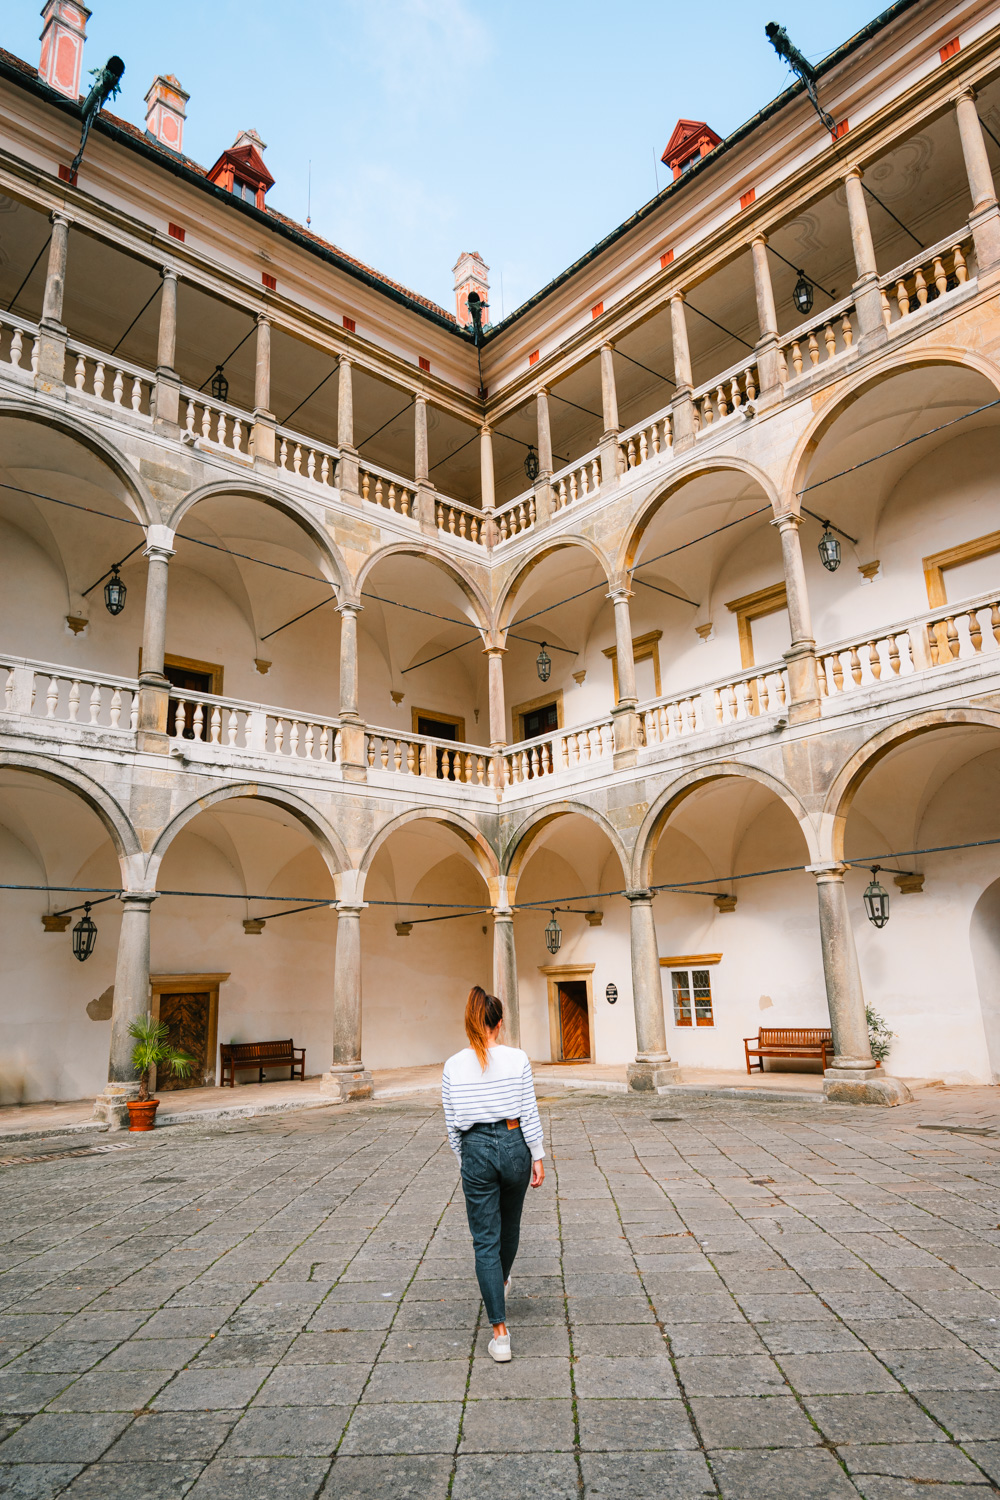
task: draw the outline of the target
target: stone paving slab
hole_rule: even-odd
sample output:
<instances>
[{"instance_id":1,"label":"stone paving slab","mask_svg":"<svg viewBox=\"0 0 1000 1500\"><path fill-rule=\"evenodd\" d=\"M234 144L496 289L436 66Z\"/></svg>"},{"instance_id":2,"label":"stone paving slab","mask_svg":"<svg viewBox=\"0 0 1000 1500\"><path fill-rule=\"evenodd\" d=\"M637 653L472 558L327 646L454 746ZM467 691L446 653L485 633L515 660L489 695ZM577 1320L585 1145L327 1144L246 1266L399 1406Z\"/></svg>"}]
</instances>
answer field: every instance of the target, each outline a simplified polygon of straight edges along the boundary
<instances>
[{"instance_id":1,"label":"stone paving slab","mask_svg":"<svg viewBox=\"0 0 1000 1500\"><path fill-rule=\"evenodd\" d=\"M898 1500L1000 1492L1000 1133L995 1090L963 1113L977 1128L927 1132L929 1097L892 1111L789 1101L672 1099L669 1120L660 1101L564 1090L542 1107L550 1168L544 1188L529 1195L509 1311L515 1360L502 1368L490 1361L458 1177L437 1108L424 1096L241 1120L204 1120L144 1138L122 1153L49 1159L40 1138L31 1163L1 1167L6 1212L0 1225L0 1494L27 1500L147 1500L190 1495L195 1500L522 1500L752 1500L784 1493L799 1500ZM940 1118L961 1126L954 1102L941 1098Z\"/></svg>"}]
</instances>

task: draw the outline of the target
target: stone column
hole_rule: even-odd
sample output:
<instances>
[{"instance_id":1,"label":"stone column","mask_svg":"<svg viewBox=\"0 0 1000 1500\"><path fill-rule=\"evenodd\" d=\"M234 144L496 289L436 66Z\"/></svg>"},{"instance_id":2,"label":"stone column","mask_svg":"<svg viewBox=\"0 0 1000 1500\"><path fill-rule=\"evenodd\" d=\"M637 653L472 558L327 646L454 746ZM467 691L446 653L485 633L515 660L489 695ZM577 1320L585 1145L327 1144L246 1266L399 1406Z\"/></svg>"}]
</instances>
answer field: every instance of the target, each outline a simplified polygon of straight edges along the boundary
<instances>
[{"instance_id":1,"label":"stone column","mask_svg":"<svg viewBox=\"0 0 1000 1500\"><path fill-rule=\"evenodd\" d=\"M429 466L426 398L420 393L414 397L414 469L416 485L416 513L422 531L427 534L437 534L433 488L429 481Z\"/></svg>"},{"instance_id":2,"label":"stone column","mask_svg":"<svg viewBox=\"0 0 1000 1500\"><path fill-rule=\"evenodd\" d=\"M602 483L616 482L619 471L619 457L618 434L620 429L613 358L613 344L607 341L600 348L600 363L602 398L602 410L604 427L600 446Z\"/></svg>"},{"instance_id":3,"label":"stone column","mask_svg":"<svg viewBox=\"0 0 1000 1500\"><path fill-rule=\"evenodd\" d=\"M629 604L631 593L626 584L613 585L607 597L614 603L618 697L612 709L614 742L613 764L615 768L634 766L636 762L639 743L638 731L637 700Z\"/></svg>"},{"instance_id":4,"label":"stone column","mask_svg":"<svg viewBox=\"0 0 1000 1500\"><path fill-rule=\"evenodd\" d=\"M975 91L969 86L958 95L955 104L962 149L973 205L969 220L975 245L979 274L993 270L1000 261L1000 211L980 121L975 102Z\"/></svg>"},{"instance_id":5,"label":"stone column","mask_svg":"<svg viewBox=\"0 0 1000 1500\"><path fill-rule=\"evenodd\" d=\"M767 237L761 234L754 237L751 246L755 292L760 336L756 348L759 383L759 404L765 409L781 398L779 367L777 318L767 252Z\"/></svg>"},{"instance_id":6,"label":"stone column","mask_svg":"<svg viewBox=\"0 0 1000 1500\"><path fill-rule=\"evenodd\" d=\"M484 512L492 512L495 507L495 490L494 465L491 428L485 424L481 427L480 442L481 497L481 502Z\"/></svg>"},{"instance_id":7,"label":"stone column","mask_svg":"<svg viewBox=\"0 0 1000 1500\"><path fill-rule=\"evenodd\" d=\"M884 321L876 261L862 182L862 169L854 165L846 175L844 181L857 278L853 286L862 349L871 348L885 342L888 336Z\"/></svg>"},{"instance_id":8,"label":"stone column","mask_svg":"<svg viewBox=\"0 0 1000 1500\"><path fill-rule=\"evenodd\" d=\"M695 441L694 408L692 397L692 371L683 294L677 291L670 299L672 350L674 373L676 386L672 409L673 449L679 452L691 447Z\"/></svg>"},{"instance_id":9,"label":"stone column","mask_svg":"<svg viewBox=\"0 0 1000 1500\"><path fill-rule=\"evenodd\" d=\"M178 275L171 267L162 267L160 273L162 281L158 337L156 379L154 401L155 427L175 437L179 430L180 378L175 368L176 348Z\"/></svg>"},{"instance_id":10,"label":"stone column","mask_svg":"<svg viewBox=\"0 0 1000 1500\"><path fill-rule=\"evenodd\" d=\"M372 1077L362 1062L362 980L361 919L364 903L353 893L337 901L338 916L333 1004L333 1044L331 1069L321 1077L320 1091L337 1102L370 1098L373 1091Z\"/></svg>"},{"instance_id":11,"label":"stone column","mask_svg":"<svg viewBox=\"0 0 1000 1500\"><path fill-rule=\"evenodd\" d=\"M134 1041L128 1030L131 1023L143 1017L150 1010L150 910L156 892L127 892L122 892L123 913L116 960L111 1037L107 1087L95 1102L95 1118L104 1120L113 1129L128 1128L127 1100L138 1097L139 1081L131 1060Z\"/></svg>"},{"instance_id":12,"label":"stone column","mask_svg":"<svg viewBox=\"0 0 1000 1500\"><path fill-rule=\"evenodd\" d=\"M517 966L512 912L509 906L494 907L493 944L493 979L494 991L503 1004L504 1012L504 1036L506 1044L515 1047L521 1046L520 1035Z\"/></svg>"},{"instance_id":13,"label":"stone column","mask_svg":"<svg viewBox=\"0 0 1000 1500\"><path fill-rule=\"evenodd\" d=\"M344 500L360 505L358 451L354 445L354 428L352 362L348 356L341 355L338 368L338 408L337 443L340 454L338 469L338 487Z\"/></svg>"},{"instance_id":14,"label":"stone column","mask_svg":"<svg viewBox=\"0 0 1000 1500\"><path fill-rule=\"evenodd\" d=\"M548 390L541 388L536 392L536 424L539 473L534 485L536 514L536 527L547 524L551 519L553 512L551 478L553 466L550 413Z\"/></svg>"},{"instance_id":15,"label":"stone column","mask_svg":"<svg viewBox=\"0 0 1000 1500\"><path fill-rule=\"evenodd\" d=\"M865 1001L844 883L845 864L832 863L808 867L816 879L823 964L831 1028L833 1033L834 1055L824 1075L824 1092L828 1098L848 1102L894 1104L909 1099L909 1091L897 1079L881 1076L871 1055L867 1029Z\"/></svg>"},{"instance_id":16,"label":"stone column","mask_svg":"<svg viewBox=\"0 0 1000 1500\"><path fill-rule=\"evenodd\" d=\"M254 423L252 435L254 466L276 467L276 449L275 418L270 409L271 363L271 320L267 313L262 312L257 315L254 403Z\"/></svg>"},{"instance_id":17,"label":"stone column","mask_svg":"<svg viewBox=\"0 0 1000 1500\"><path fill-rule=\"evenodd\" d=\"M788 615L791 635L790 648L783 654L787 665L789 685L788 718L792 724L820 718L820 699L815 648L799 531L803 517L798 514L787 513L775 518L771 524L777 526L780 533Z\"/></svg>"},{"instance_id":18,"label":"stone column","mask_svg":"<svg viewBox=\"0 0 1000 1500\"><path fill-rule=\"evenodd\" d=\"M64 390L64 373L67 330L62 322L68 249L69 218L56 210L50 215L51 231L39 337L37 369L34 382L36 389L56 393Z\"/></svg>"},{"instance_id":19,"label":"stone column","mask_svg":"<svg viewBox=\"0 0 1000 1500\"><path fill-rule=\"evenodd\" d=\"M362 606L354 601L343 601L337 607L341 620L340 665L340 701L339 716L341 723L340 763L344 779L357 782L366 781L367 773L364 739L364 724L359 712L358 699L358 665L357 622Z\"/></svg>"},{"instance_id":20,"label":"stone column","mask_svg":"<svg viewBox=\"0 0 1000 1500\"><path fill-rule=\"evenodd\" d=\"M142 648L142 667L139 678L137 737L137 750L167 755L170 748L167 720L170 685L164 674L165 639L167 607L168 563L173 554L173 532L165 526L152 525L147 528L147 545L143 555L147 558L147 575Z\"/></svg>"},{"instance_id":21,"label":"stone column","mask_svg":"<svg viewBox=\"0 0 1000 1500\"><path fill-rule=\"evenodd\" d=\"M504 677L503 672L503 658L506 653L506 647L493 645L485 648L485 653L488 657L489 717L490 744L494 751L500 750L507 742Z\"/></svg>"},{"instance_id":22,"label":"stone column","mask_svg":"<svg viewBox=\"0 0 1000 1500\"><path fill-rule=\"evenodd\" d=\"M667 1050L659 959L652 906L652 893L648 890L627 891L630 908L631 965L637 1046L636 1061L627 1068L629 1090L654 1093L660 1085L678 1081L678 1067L670 1058Z\"/></svg>"}]
</instances>

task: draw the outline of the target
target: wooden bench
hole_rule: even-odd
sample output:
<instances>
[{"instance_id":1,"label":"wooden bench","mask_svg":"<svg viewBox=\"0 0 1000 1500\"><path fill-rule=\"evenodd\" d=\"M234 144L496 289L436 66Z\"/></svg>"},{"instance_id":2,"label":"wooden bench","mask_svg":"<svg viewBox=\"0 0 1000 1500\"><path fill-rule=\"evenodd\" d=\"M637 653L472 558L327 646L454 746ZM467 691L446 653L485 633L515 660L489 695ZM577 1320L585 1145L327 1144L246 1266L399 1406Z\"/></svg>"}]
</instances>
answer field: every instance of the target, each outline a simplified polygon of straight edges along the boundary
<instances>
[{"instance_id":1,"label":"wooden bench","mask_svg":"<svg viewBox=\"0 0 1000 1500\"><path fill-rule=\"evenodd\" d=\"M767 1057L815 1059L820 1060L825 1071L828 1057L833 1051L832 1031L828 1029L788 1028L761 1028L757 1037L744 1039L748 1075L755 1067L764 1072L764 1061ZM751 1062L752 1057L759 1060L755 1063Z\"/></svg>"},{"instance_id":2,"label":"wooden bench","mask_svg":"<svg viewBox=\"0 0 1000 1500\"><path fill-rule=\"evenodd\" d=\"M221 1085L235 1086L235 1071L256 1068L259 1072L259 1082L263 1082L264 1068L290 1065L292 1081L297 1078L304 1080L305 1049L295 1049L292 1039L274 1041L220 1044L222 1072Z\"/></svg>"}]
</instances>

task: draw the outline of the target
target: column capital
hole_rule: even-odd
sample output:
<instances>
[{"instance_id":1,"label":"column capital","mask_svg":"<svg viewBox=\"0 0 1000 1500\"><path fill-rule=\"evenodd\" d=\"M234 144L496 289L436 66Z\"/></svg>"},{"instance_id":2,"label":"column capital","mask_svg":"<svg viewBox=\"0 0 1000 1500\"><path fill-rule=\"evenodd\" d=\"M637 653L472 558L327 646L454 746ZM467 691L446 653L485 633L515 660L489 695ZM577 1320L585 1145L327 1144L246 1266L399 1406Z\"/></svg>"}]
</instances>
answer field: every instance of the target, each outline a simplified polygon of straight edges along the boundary
<instances>
[{"instance_id":1,"label":"column capital","mask_svg":"<svg viewBox=\"0 0 1000 1500\"><path fill-rule=\"evenodd\" d=\"M344 599L338 602L335 606L336 611L344 615L352 615L356 618L363 611L364 607L360 601Z\"/></svg>"},{"instance_id":2,"label":"column capital","mask_svg":"<svg viewBox=\"0 0 1000 1500\"><path fill-rule=\"evenodd\" d=\"M752 246L758 244L766 246L768 242L768 238L767 233L763 230L759 230L750 237L749 244Z\"/></svg>"},{"instance_id":3,"label":"column capital","mask_svg":"<svg viewBox=\"0 0 1000 1500\"><path fill-rule=\"evenodd\" d=\"M341 352L338 358L338 368L342 366L353 366L353 360L349 353Z\"/></svg>"},{"instance_id":4,"label":"column capital","mask_svg":"<svg viewBox=\"0 0 1000 1500\"><path fill-rule=\"evenodd\" d=\"M49 215L49 221L54 226L60 225L70 227L73 221L69 215L63 211L58 209L53 209Z\"/></svg>"},{"instance_id":5,"label":"column capital","mask_svg":"<svg viewBox=\"0 0 1000 1500\"><path fill-rule=\"evenodd\" d=\"M426 406L428 401L426 394L420 391L415 391L413 397L415 404L423 405Z\"/></svg>"},{"instance_id":6,"label":"column capital","mask_svg":"<svg viewBox=\"0 0 1000 1500\"><path fill-rule=\"evenodd\" d=\"M148 909L159 893L155 891L135 891L123 890L119 895L118 899L125 905L141 908L144 906Z\"/></svg>"},{"instance_id":7,"label":"column capital","mask_svg":"<svg viewBox=\"0 0 1000 1500\"><path fill-rule=\"evenodd\" d=\"M863 177L863 169L859 164L855 163L846 169L843 175L845 181L852 178L860 181Z\"/></svg>"},{"instance_id":8,"label":"column capital","mask_svg":"<svg viewBox=\"0 0 1000 1500\"><path fill-rule=\"evenodd\" d=\"M614 341L608 338L602 340L600 346L601 349L607 349L613 351L615 347Z\"/></svg>"},{"instance_id":9,"label":"column capital","mask_svg":"<svg viewBox=\"0 0 1000 1500\"><path fill-rule=\"evenodd\" d=\"M272 322L272 315L270 311L265 309L257 312L255 319L257 326L267 325L270 326Z\"/></svg>"},{"instance_id":10,"label":"column capital","mask_svg":"<svg viewBox=\"0 0 1000 1500\"><path fill-rule=\"evenodd\" d=\"M845 874L852 866L840 861L832 860L808 865L804 867L807 872L815 876L818 880L842 883Z\"/></svg>"},{"instance_id":11,"label":"column capital","mask_svg":"<svg viewBox=\"0 0 1000 1500\"><path fill-rule=\"evenodd\" d=\"M505 645L490 644L488 643L484 645L482 653L491 658L501 658L507 653L508 649Z\"/></svg>"},{"instance_id":12,"label":"column capital","mask_svg":"<svg viewBox=\"0 0 1000 1500\"><path fill-rule=\"evenodd\" d=\"M671 293L667 302L683 304L686 300L686 295L683 290L678 289Z\"/></svg>"},{"instance_id":13,"label":"column capital","mask_svg":"<svg viewBox=\"0 0 1000 1500\"><path fill-rule=\"evenodd\" d=\"M367 903L356 898L349 898L330 903L331 907L337 911L338 918L346 915L360 918L361 912L367 908Z\"/></svg>"},{"instance_id":14,"label":"column capital","mask_svg":"<svg viewBox=\"0 0 1000 1500\"><path fill-rule=\"evenodd\" d=\"M605 597L615 603L626 602L634 596L634 591L632 591L626 583L618 583L609 586L609 591Z\"/></svg>"},{"instance_id":15,"label":"column capital","mask_svg":"<svg viewBox=\"0 0 1000 1500\"><path fill-rule=\"evenodd\" d=\"M786 511L772 517L769 524L778 528L780 532L790 529L798 530L804 518L803 513L790 511Z\"/></svg>"},{"instance_id":16,"label":"column capital","mask_svg":"<svg viewBox=\"0 0 1000 1500\"><path fill-rule=\"evenodd\" d=\"M159 269L159 274L161 279L179 281L180 277L179 271L172 265L161 265Z\"/></svg>"},{"instance_id":17,"label":"column capital","mask_svg":"<svg viewBox=\"0 0 1000 1500\"><path fill-rule=\"evenodd\" d=\"M952 97L952 102L957 103L962 100L967 100L971 102L975 102L977 95L976 88L970 83L968 83L958 89Z\"/></svg>"},{"instance_id":18,"label":"column capital","mask_svg":"<svg viewBox=\"0 0 1000 1500\"><path fill-rule=\"evenodd\" d=\"M175 531L165 525L153 523L146 528L146 547L143 554L148 557L156 553L165 553L164 561L174 554Z\"/></svg>"},{"instance_id":19,"label":"column capital","mask_svg":"<svg viewBox=\"0 0 1000 1500\"><path fill-rule=\"evenodd\" d=\"M654 892L648 888L637 888L635 889L626 889L625 893L626 897L630 902L635 903L651 902Z\"/></svg>"}]
</instances>

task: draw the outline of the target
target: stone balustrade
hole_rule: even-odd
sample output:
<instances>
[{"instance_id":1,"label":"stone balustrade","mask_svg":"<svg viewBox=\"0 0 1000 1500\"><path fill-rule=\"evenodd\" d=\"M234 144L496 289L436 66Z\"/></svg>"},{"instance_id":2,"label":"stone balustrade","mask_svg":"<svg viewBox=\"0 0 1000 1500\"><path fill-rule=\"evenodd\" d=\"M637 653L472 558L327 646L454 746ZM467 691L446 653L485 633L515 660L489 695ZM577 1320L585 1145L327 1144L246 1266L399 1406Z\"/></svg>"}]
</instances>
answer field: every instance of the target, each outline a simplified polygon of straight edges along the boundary
<instances>
[{"instance_id":1,"label":"stone balustrade","mask_svg":"<svg viewBox=\"0 0 1000 1500\"><path fill-rule=\"evenodd\" d=\"M72 371L73 390L81 394L139 416L151 418L155 385L153 377L138 368L81 345L71 340L67 346L68 364Z\"/></svg>"},{"instance_id":2,"label":"stone balustrade","mask_svg":"<svg viewBox=\"0 0 1000 1500\"><path fill-rule=\"evenodd\" d=\"M39 333L36 325L7 311L0 314L0 364L10 372L30 379L37 371L39 349Z\"/></svg>"},{"instance_id":3,"label":"stone balustrade","mask_svg":"<svg viewBox=\"0 0 1000 1500\"><path fill-rule=\"evenodd\" d=\"M881 278L880 283L884 323L890 328L967 283L974 272L975 259L972 236L968 226L963 226L959 232L940 241Z\"/></svg>"},{"instance_id":4,"label":"stone balustrade","mask_svg":"<svg viewBox=\"0 0 1000 1500\"><path fill-rule=\"evenodd\" d=\"M384 470L365 465L359 470L360 493L364 501L407 517L416 517L416 488L412 481L405 480Z\"/></svg>"},{"instance_id":5,"label":"stone balustrade","mask_svg":"<svg viewBox=\"0 0 1000 1500\"><path fill-rule=\"evenodd\" d=\"M672 446L672 422L669 408L625 433L619 439L619 448L625 469L630 470L654 461L662 455L666 457L670 454Z\"/></svg>"},{"instance_id":6,"label":"stone balustrade","mask_svg":"<svg viewBox=\"0 0 1000 1500\"><path fill-rule=\"evenodd\" d=\"M365 754L368 770L400 776L419 777L456 782L466 786L495 787L495 774L492 754L486 747L372 727L365 733Z\"/></svg>"},{"instance_id":7,"label":"stone balustrade","mask_svg":"<svg viewBox=\"0 0 1000 1500\"><path fill-rule=\"evenodd\" d=\"M572 465L554 474L551 481L554 511L561 511L581 500L592 496L600 487L602 480L601 458L598 452L594 451Z\"/></svg>"},{"instance_id":8,"label":"stone balustrade","mask_svg":"<svg viewBox=\"0 0 1000 1500\"><path fill-rule=\"evenodd\" d=\"M337 449L308 442L287 429L281 428L276 430L277 448L277 466L283 474L293 478L303 478L327 488L334 488L337 483L337 470L340 456Z\"/></svg>"},{"instance_id":9,"label":"stone balustrade","mask_svg":"<svg viewBox=\"0 0 1000 1500\"><path fill-rule=\"evenodd\" d=\"M779 342L779 373L783 385L821 365L825 365L840 358L853 348L858 334L857 315L852 295L834 304L781 338Z\"/></svg>"},{"instance_id":10,"label":"stone balustrade","mask_svg":"<svg viewBox=\"0 0 1000 1500\"><path fill-rule=\"evenodd\" d=\"M252 458L250 441L253 427L252 415L229 405L205 397L202 393L181 387L182 435L191 443L222 450L227 456L240 458L248 463Z\"/></svg>"},{"instance_id":11,"label":"stone balustrade","mask_svg":"<svg viewBox=\"0 0 1000 1500\"><path fill-rule=\"evenodd\" d=\"M434 502L437 530L477 544L486 545L485 527L486 523L486 516L472 507L436 494Z\"/></svg>"},{"instance_id":12,"label":"stone balustrade","mask_svg":"<svg viewBox=\"0 0 1000 1500\"><path fill-rule=\"evenodd\" d=\"M666 695L638 707L641 743L648 747L667 744L685 737L767 715L781 713L786 709L788 693L786 673L782 661L752 668L741 674L682 694Z\"/></svg>"},{"instance_id":13,"label":"stone balustrade","mask_svg":"<svg viewBox=\"0 0 1000 1500\"><path fill-rule=\"evenodd\" d=\"M582 725L574 726L513 745L502 752L502 788L513 788L531 781L570 772L599 763L610 769L613 747L613 726L611 718L607 716Z\"/></svg>"},{"instance_id":14,"label":"stone balustrade","mask_svg":"<svg viewBox=\"0 0 1000 1500\"><path fill-rule=\"evenodd\" d=\"M943 607L917 619L877 628L864 635L823 648L817 655L821 695L830 699L883 682L959 661L965 661L1000 652L1000 595L991 592L959 605Z\"/></svg>"},{"instance_id":15,"label":"stone balustrade","mask_svg":"<svg viewBox=\"0 0 1000 1500\"><path fill-rule=\"evenodd\" d=\"M531 491L509 503L493 515L498 535L497 545L515 536L523 534L534 526L537 518L535 492Z\"/></svg>"},{"instance_id":16,"label":"stone balustrade","mask_svg":"<svg viewBox=\"0 0 1000 1500\"><path fill-rule=\"evenodd\" d=\"M340 726L337 720L303 715L261 705L235 701L211 695L178 690L168 701L167 734L180 751L191 742L249 753L267 755L294 761L333 764L339 759Z\"/></svg>"},{"instance_id":17,"label":"stone balustrade","mask_svg":"<svg viewBox=\"0 0 1000 1500\"><path fill-rule=\"evenodd\" d=\"M759 388L759 376L755 357L732 367L695 390L692 395L697 433L704 433L741 410L745 411L756 399Z\"/></svg>"},{"instance_id":18,"label":"stone balustrade","mask_svg":"<svg viewBox=\"0 0 1000 1500\"><path fill-rule=\"evenodd\" d=\"M7 656L0 658L0 673L4 674L4 712L50 723L130 733L134 732L137 718L138 686L136 681L95 673L76 673L66 667Z\"/></svg>"}]
</instances>

